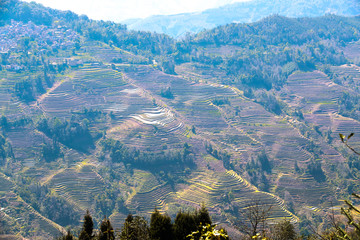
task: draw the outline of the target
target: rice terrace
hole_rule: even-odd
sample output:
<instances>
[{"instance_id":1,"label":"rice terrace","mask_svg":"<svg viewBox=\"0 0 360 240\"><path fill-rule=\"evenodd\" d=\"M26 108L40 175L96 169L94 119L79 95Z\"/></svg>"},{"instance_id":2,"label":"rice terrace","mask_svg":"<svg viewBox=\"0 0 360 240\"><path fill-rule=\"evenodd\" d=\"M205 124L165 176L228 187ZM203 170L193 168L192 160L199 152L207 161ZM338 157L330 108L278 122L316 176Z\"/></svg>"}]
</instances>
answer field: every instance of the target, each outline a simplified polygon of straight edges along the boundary
<instances>
[{"instance_id":1,"label":"rice terrace","mask_svg":"<svg viewBox=\"0 0 360 240\"><path fill-rule=\"evenodd\" d=\"M360 6L352 0L342 0L343 5L349 1L359 11L340 8L345 14L294 15L292 4L284 14L270 14L257 21L240 22L234 20L226 24L184 34L177 38L161 33L131 30L125 24L93 19L68 11L56 10L34 2L29 3L17 0L0 1L0 129L0 239L283 239L358 239L358 215L346 225L346 205L355 210L360 201L350 197L360 193L360 167L358 153L360 146ZM250 10L265 4L262 0L253 0L232 5ZM93 221L94 232L84 238L88 219ZM292 237L280 237L286 224L291 228ZM156 216L169 224L160 230L155 223ZM252 211L263 214L254 228ZM159 25L165 24L165 16L158 16ZM171 232L159 237L164 228ZM333 0L328 9L338 6ZM212 238L204 238L210 233L215 234ZM176 19L187 15L172 15ZM322 7L324 0L316 3ZM273 1L278 7L281 1ZM134 231L130 238L129 229Z\"/></svg>"}]
</instances>

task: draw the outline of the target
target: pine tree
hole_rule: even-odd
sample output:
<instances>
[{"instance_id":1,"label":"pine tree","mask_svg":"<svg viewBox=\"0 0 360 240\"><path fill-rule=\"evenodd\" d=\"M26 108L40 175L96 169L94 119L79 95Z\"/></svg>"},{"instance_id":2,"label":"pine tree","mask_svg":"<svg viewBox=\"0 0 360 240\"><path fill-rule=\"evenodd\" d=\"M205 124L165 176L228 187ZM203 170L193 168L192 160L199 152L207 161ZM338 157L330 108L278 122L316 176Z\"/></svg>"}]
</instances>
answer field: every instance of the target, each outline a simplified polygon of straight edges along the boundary
<instances>
[{"instance_id":1,"label":"pine tree","mask_svg":"<svg viewBox=\"0 0 360 240\"><path fill-rule=\"evenodd\" d=\"M153 240L172 240L173 238L173 227L171 223L171 219L168 215L163 215L155 208L154 214L153 212L151 216L150 227L150 238Z\"/></svg>"},{"instance_id":2,"label":"pine tree","mask_svg":"<svg viewBox=\"0 0 360 240\"><path fill-rule=\"evenodd\" d=\"M114 230L111 224L109 219L106 217L105 217L100 226L100 231L98 236L98 240L114 240L115 238Z\"/></svg>"},{"instance_id":3,"label":"pine tree","mask_svg":"<svg viewBox=\"0 0 360 240\"><path fill-rule=\"evenodd\" d=\"M198 226L197 227L196 221L194 215L189 213L185 213L180 210L176 216L174 223L174 229L175 239L181 240L186 239L186 236L197 230Z\"/></svg>"},{"instance_id":4,"label":"pine tree","mask_svg":"<svg viewBox=\"0 0 360 240\"><path fill-rule=\"evenodd\" d=\"M200 225L205 226L209 224L211 225L212 223L211 218L207 209L205 206L205 204L202 204L200 209L196 214L196 219L197 225Z\"/></svg>"},{"instance_id":5,"label":"pine tree","mask_svg":"<svg viewBox=\"0 0 360 240\"><path fill-rule=\"evenodd\" d=\"M84 217L84 221L82 229L79 236L79 240L89 240L93 238L93 221L91 216L88 210L87 209L86 215Z\"/></svg>"}]
</instances>

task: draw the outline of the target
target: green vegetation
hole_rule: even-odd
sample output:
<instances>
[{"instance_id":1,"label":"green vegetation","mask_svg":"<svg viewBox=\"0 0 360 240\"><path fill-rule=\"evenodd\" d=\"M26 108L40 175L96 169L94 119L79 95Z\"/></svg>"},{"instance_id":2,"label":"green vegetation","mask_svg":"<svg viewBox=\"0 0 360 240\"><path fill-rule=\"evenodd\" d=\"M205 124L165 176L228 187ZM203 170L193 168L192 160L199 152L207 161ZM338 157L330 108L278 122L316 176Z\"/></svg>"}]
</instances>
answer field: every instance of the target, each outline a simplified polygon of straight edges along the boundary
<instances>
[{"instance_id":1,"label":"green vegetation","mask_svg":"<svg viewBox=\"0 0 360 240\"><path fill-rule=\"evenodd\" d=\"M87 209L86 215L85 213L82 229L79 235L79 240L89 240L93 238L94 237L93 232L93 228L94 224L91 216L88 210Z\"/></svg>"},{"instance_id":2,"label":"green vegetation","mask_svg":"<svg viewBox=\"0 0 360 240\"><path fill-rule=\"evenodd\" d=\"M189 145L185 144L182 150L170 150L162 151L158 153L146 152L128 148L119 141L116 141L112 139L106 139L100 143L103 149L103 153L110 153L110 157L111 161L117 163L122 162L125 164L130 164L138 168L143 169L141 168L149 169L154 168L169 167L173 165L180 167L190 166L193 165L193 155L191 152Z\"/></svg>"},{"instance_id":3,"label":"green vegetation","mask_svg":"<svg viewBox=\"0 0 360 240\"><path fill-rule=\"evenodd\" d=\"M78 240L112 240L116 239L127 240L147 239L152 240L157 240L176 239L183 240L187 239L192 240L226 240L230 239L225 229L213 225L209 213L203 205L198 211L184 213L180 210L177 214L173 224L170 217L162 214L156 209L151 215L150 227L144 217L128 215L125 220L121 232L116 234L109 219L105 217L100 224L99 231L93 230L93 221L91 216L88 211L84 217L83 225ZM289 220L285 219L270 226L268 224L270 219L269 214L271 207L264 207L260 202L255 200L257 203L244 210L245 221L237 225L244 233L239 239L293 240L305 239L305 236L299 234L294 226ZM341 223L336 221L332 215L332 226L323 233L315 233L311 236L307 236L306 239L340 239L353 240L359 238L359 224L355 219L354 213L359 213L359 209L350 202L346 200L347 209L341 208L341 213L345 216L348 221L347 226L351 226L353 229L346 228L345 230ZM69 229L66 234L56 239L76 239ZM353 194L354 197L360 199L360 196Z\"/></svg>"},{"instance_id":4,"label":"green vegetation","mask_svg":"<svg viewBox=\"0 0 360 240\"><path fill-rule=\"evenodd\" d=\"M40 184L32 182L27 182L30 181L26 179L22 179L21 182L22 187L17 187L16 191L22 199L33 207L37 211L47 218L64 226L71 225L79 222L79 213L75 212L72 206L64 199L54 194L45 186L41 186Z\"/></svg>"},{"instance_id":5,"label":"green vegetation","mask_svg":"<svg viewBox=\"0 0 360 240\"><path fill-rule=\"evenodd\" d=\"M180 38L185 36L187 32L198 33L206 29L210 29L231 23L246 23L255 22L274 14L278 14L282 16L293 17L311 17L322 16L329 13L335 13L342 16L355 16L360 14L360 7L358 1L354 0L318 0L305 2L301 0L295 0L286 4L281 0L274 0L270 2L265 0L258 0L254 1L250 1L236 2L215 8L205 10L201 12L193 13L186 13L171 15L150 16L150 17L133 21L125 21L124 23L128 24L128 28L136 30L149 31L168 34L173 37Z\"/></svg>"},{"instance_id":6,"label":"green vegetation","mask_svg":"<svg viewBox=\"0 0 360 240\"><path fill-rule=\"evenodd\" d=\"M171 91L170 87L169 87L165 90L161 90L161 91L160 95L165 98L172 99L174 98L174 96L172 92Z\"/></svg>"},{"instance_id":7,"label":"green vegetation","mask_svg":"<svg viewBox=\"0 0 360 240\"><path fill-rule=\"evenodd\" d=\"M146 32L128 31L124 25L108 22L91 20L67 11L57 11L37 4L8 0L0 4L1 65L0 78L0 196L1 232L26 238L58 236L60 232L65 233L64 239L114 239L166 239L237 238L242 234L239 222L248 228L248 237L264 237L278 239L297 239L293 226L303 235L311 235L308 224L321 234L330 225L325 217L352 193L360 191L358 159L350 154L337 138L338 133L359 130L359 73L356 59L359 53L359 18L330 15L317 18L292 19L275 15L252 24L230 24L176 40L164 35ZM267 209L265 228L251 228L245 212L256 205L254 199L260 199L262 208ZM193 212L203 202L208 206L213 220L204 208ZM87 208L83 228L76 228ZM355 150L360 141L357 136L352 136ZM117 235L125 218L122 234ZM218 222L220 226L216 227L211 222Z\"/></svg>"},{"instance_id":8,"label":"green vegetation","mask_svg":"<svg viewBox=\"0 0 360 240\"><path fill-rule=\"evenodd\" d=\"M43 118L37 122L37 129L56 141L58 141L72 148L82 151L88 150L88 148L93 146L94 139L93 138L89 131L86 121L79 123L75 121L65 121L63 122L59 119L55 118L51 119ZM53 150L51 147L51 151L58 151L60 150Z\"/></svg>"}]
</instances>

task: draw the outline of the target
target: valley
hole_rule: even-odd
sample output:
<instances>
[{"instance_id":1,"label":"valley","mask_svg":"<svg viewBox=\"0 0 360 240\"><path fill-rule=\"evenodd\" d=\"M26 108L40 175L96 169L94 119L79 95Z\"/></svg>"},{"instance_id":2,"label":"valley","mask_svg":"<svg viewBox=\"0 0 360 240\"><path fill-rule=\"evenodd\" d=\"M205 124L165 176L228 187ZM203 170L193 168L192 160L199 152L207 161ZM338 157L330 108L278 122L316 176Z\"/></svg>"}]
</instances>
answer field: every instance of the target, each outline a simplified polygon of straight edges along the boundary
<instances>
[{"instance_id":1,"label":"valley","mask_svg":"<svg viewBox=\"0 0 360 240\"><path fill-rule=\"evenodd\" d=\"M204 203L215 223L225 228L234 239L241 234L237 223L244 218L244 211L258 201L264 206L272 206L269 221L271 225L286 218L305 233L307 220L321 229L334 208L339 208L350 194L360 190L357 159L341 142L339 134L355 133L350 144L357 150L360 146L359 90L360 72L359 62L360 36L359 17L347 18L333 15L312 19L296 19L274 16L253 24L224 25L177 42L163 35L129 31L120 25L90 20L55 11L52 15L55 20L49 25L27 23L13 20L22 16L14 15L11 22L0 28L0 33L5 33L10 28L23 27L38 31L38 25L51 36L65 36L62 46L35 34L16 36L16 48L2 44L0 80L1 141L0 148L0 234L23 236L30 239L48 239L80 225L82 217L88 209L98 226L105 215L109 217L115 229L119 232L128 213L148 218L155 209L174 218L179 210L187 211L199 208ZM44 12L51 10L37 5L29 5ZM328 28L333 34L326 35L324 28ZM279 35L275 29L282 29Z\"/></svg>"}]
</instances>

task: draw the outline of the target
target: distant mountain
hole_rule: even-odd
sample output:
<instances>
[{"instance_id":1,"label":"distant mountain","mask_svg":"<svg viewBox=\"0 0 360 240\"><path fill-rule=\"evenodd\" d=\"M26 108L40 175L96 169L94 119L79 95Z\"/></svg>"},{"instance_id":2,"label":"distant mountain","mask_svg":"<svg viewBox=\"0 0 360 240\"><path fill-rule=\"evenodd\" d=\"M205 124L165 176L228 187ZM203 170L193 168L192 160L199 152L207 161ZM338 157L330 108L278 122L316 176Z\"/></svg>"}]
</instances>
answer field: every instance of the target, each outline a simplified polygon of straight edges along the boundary
<instances>
[{"instance_id":1,"label":"distant mountain","mask_svg":"<svg viewBox=\"0 0 360 240\"><path fill-rule=\"evenodd\" d=\"M174 37L181 37L187 32L197 33L204 29L208 29L233 22L244 23L254 22L270 15L277 14L289 17L308 17L321 16L330 13L338 15L353 16L360 14L360 4L358 0L310 0L312 1L298 0L289 1L281 0L274 0L270 1L264 0L254 0L246 2L241 2L230 4L217 8L206 10L202 12L188 13L167 16L163 15L152 16L144 19L133 19L122 22L128 25L128 29L138 30L153 31L159 33L164 33Z\"/></svg>"}]
</instances>

